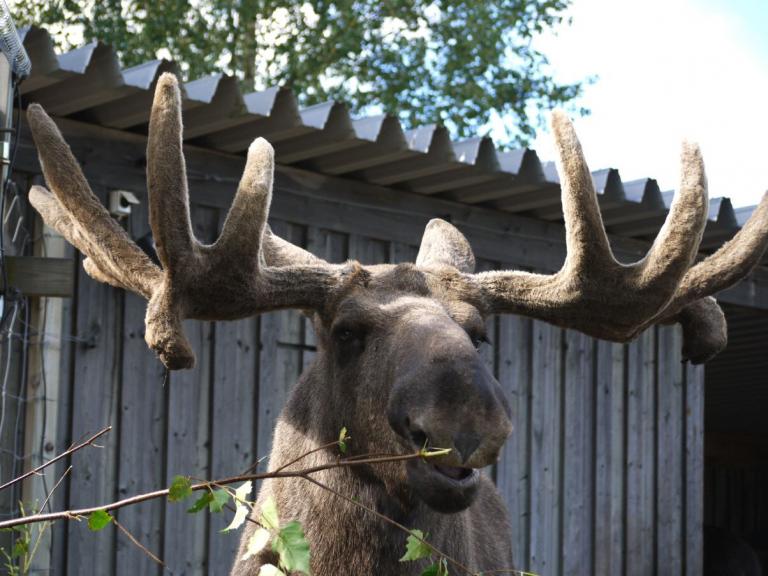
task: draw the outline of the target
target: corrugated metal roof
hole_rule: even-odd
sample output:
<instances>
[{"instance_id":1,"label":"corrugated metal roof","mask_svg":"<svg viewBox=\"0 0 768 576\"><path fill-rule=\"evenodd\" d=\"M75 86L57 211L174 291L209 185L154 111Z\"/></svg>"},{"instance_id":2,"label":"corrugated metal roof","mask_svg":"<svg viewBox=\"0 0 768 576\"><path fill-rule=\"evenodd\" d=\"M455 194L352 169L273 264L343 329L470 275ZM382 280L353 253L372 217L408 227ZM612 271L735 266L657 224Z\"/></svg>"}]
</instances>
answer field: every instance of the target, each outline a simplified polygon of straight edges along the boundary
<instances>
[{"instance_id":1,"label":"corrugated metal roof","mask_svg":"<svg viewBox=\"0 0 768 576\"><path fill-rule=\"evenodd\" d=\"M230 153L243 153L256 136L266 137L276 148L276 162L409 191L553 221L562 219L558 176L553 162L542 162L533 149L498 151L489 137L454 141L444 127L431 125L405 131L396 117L386 115L352 118L344 102L329 102L301 109L295 95L288 89L276 87L243 95L236 79L222 74L215 74L183 84L185 140L196 145ZM67 117L115 129L146 132L154 86L161 72L179 70L175 62L156 60L123 70L113 49L97 41L66 53L57 54L47 30L33 27L21 31L23 42L32 62L32 73L19 89L25 102L39 102L54 116ZM617 169L611 168L592 172L605 222L611 234L637 238L652 238L658 231L670 206L673 191L661 191L653 178L623 182ZM751 214L751 207L734 210L728 198L715 198L710 201L710 212L702 248L710 251L732 236Z\"/></svg>"}]
</instances>

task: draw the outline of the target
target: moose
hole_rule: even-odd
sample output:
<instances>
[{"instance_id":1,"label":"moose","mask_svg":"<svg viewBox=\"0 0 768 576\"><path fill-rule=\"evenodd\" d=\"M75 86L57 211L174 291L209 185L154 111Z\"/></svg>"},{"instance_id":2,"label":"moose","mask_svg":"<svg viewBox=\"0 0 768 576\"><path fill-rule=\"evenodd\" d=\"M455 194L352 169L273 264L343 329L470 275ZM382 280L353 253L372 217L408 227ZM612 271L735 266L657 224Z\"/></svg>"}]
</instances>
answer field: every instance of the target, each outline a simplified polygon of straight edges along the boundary
<instances>
[{"instance_id":1,"label":"moose","mask_svg":"<svg viewBox=\"0 0 768 576\"><path fill-rule=\"evenodd\" d=\"M160 267L139 249L99 202L56 126L39 105L31 104L26 112L49 189L34 185L28 197L43 219L83 253L85 271L96 280L137 293L147 299L146 340L168 369L191 368L195 358L181 326L184 319L229 320L281 309L300 309L312 318L317 337L318 357L300 378L277 422L269 469L284 468L303 456L302 468L336 462L339 451L330 447L344 425L352 437L351 454L409 454L427 445L451 450L438 458L322 470L313 476L339 493L409 527L421 529L441 551L477 572L512 568L511 536L504 506L491 481L479 470L496 462L502 446L513 429L509 407L499 384L481 360L477 349L486 339L484 319L493 314L520 314L611 341L627 342L654 323L681 323L685 359L704 363L726 345L726 320L712 295L738 282L756 266L768 243L768 201L766 197L736 237L706 259L696 261L709 206L702 156L696 144L683 144L680 188L663 227L645 257L634 264L620 264L614 257L602 222L593 182L572 124L563 112L553 112L552 125L557 149L568 256L559 272L548 275L513 270L474 272L474 257L468 241L453 225L438 219L428 222L415 263L364 266L357 262L331 264L276 236L267 225L273 183L274 153L267 141L257 137L248 150L244 172L219 239L210 246L199 243L192 232L182 137L181 97L176 77L167 73L158 79L149 125L147 171L150 218ZM257 506L274 497L282 520L300 520L311 546L311 568L315 576L419 574L424 565L400 563L406 535L346 500L300 478L267 480L260 489ZM256 525L248 522L232 575L258 575L261 565L277 562L269 547L243 561L246 544Z\"/></svg>"}]
</instances>

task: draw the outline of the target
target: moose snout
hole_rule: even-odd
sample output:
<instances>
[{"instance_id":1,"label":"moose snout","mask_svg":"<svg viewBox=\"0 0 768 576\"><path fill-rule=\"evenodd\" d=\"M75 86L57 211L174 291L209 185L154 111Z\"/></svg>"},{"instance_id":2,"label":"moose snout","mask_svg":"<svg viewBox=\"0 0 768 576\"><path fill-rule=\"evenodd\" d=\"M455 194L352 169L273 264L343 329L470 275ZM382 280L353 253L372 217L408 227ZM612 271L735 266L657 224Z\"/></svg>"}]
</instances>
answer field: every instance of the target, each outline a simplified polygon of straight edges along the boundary
<instances>
[{"instance_id":1,"label":"moose snout","mask_svg":"<svg viewBox=\"0 0 768 576\"><path fill-rule=\"evenodd\" d=\"M500 386L478 358L469 360L453 359L425 364L423 368L400 379L394 388L389 407L389 421L393 430L416 449L426 447L452 450L448 455L439 459L441 465L468 468L479 468L492 464L497 460L501 448L512 429L508 404Z\"/></svg>"}]
</instances>

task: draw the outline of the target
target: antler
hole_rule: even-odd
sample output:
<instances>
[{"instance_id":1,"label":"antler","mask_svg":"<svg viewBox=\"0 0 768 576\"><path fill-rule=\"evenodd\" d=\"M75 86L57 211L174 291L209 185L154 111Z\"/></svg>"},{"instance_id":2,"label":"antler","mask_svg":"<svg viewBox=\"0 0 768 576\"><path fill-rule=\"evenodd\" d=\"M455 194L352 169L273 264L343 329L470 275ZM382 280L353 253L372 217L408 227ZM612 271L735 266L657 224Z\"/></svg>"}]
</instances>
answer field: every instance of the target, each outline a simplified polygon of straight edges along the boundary
<instances>
[{"instance_id":1,"label":"antler","mask_svg":"<svg viewBox=\"0 0 768 576\"><path fill-rule=\"evenodd\" d=\"M707 297L739 281L759 262L768 241L768 199L764 198L755 214L739 233L716 253L692 268L706 222L707 202L706 178L701 154L696 144L684 143L682 151L681 185L667 218L652 247L643 259L631 265L620 264L613 256L602 221L590 173L571 122L563 112L555 112L552 120L558 155L558 170L561 176L563 209L565 218L567 257L561 270L553 275L542 275L516 271L493 271L472 275L470 279L479 286L491 311L526 315L607 340L625 342L656 322L680 322L684 329L684 355L695 362L703 362L721 350L726 342L725 319L715 301Z\"/></svg>"},{"instance_id":2,"label":"antler","mask_svg":"<svg viewBox=\"0 0 768 576\"><path fill-rule=\"evenodd\" d=\"M92 192L78 164L54 123L39 105L30 105L27 114L47 182L54 194L37 185L30 191L30 200L48 225L54 228L85 255L84 268L94 279L132 291L148 299L145 340L169 369L190 368L194 363L194 355L181 327L183 319L235 319L282 308L320 309L329 293L340 284L345 269L331 265L265 231L271 197L274 163L272 146L259 137L249 149L242 179L218 240L210 247L197 241L191 227L182 134L180 91L175 76L166 72L157 82L149 128L147 177L151 226L162 270L147 257L113 219Z\"/></svg>"}]
</instances>

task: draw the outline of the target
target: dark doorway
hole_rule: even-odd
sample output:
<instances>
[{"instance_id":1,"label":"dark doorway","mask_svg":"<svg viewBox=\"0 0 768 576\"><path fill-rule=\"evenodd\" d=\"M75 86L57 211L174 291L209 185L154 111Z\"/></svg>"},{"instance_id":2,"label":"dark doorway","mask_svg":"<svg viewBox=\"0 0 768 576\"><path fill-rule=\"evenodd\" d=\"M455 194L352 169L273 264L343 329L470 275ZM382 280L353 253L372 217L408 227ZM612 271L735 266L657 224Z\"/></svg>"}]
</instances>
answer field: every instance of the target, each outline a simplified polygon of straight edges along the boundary
<instances>
[{"instance_id":1,"label":"dark doorway","mask_svg":"<svg viewBox=\"0 0 768 576\"><path fill-rule=\"evenodd\" d=\"M727 350L707 365L705 375L705 524L708 528L705 539L705 575L708 562L711 570L719 556L729 553L740 556L747 565L750 547L761 561L763 574L768 574L768 315L765 311L735 306L723 306L729 323L729 341ZM745 569L744 574L754 574Z\"/></svg>"}]
</instances>

